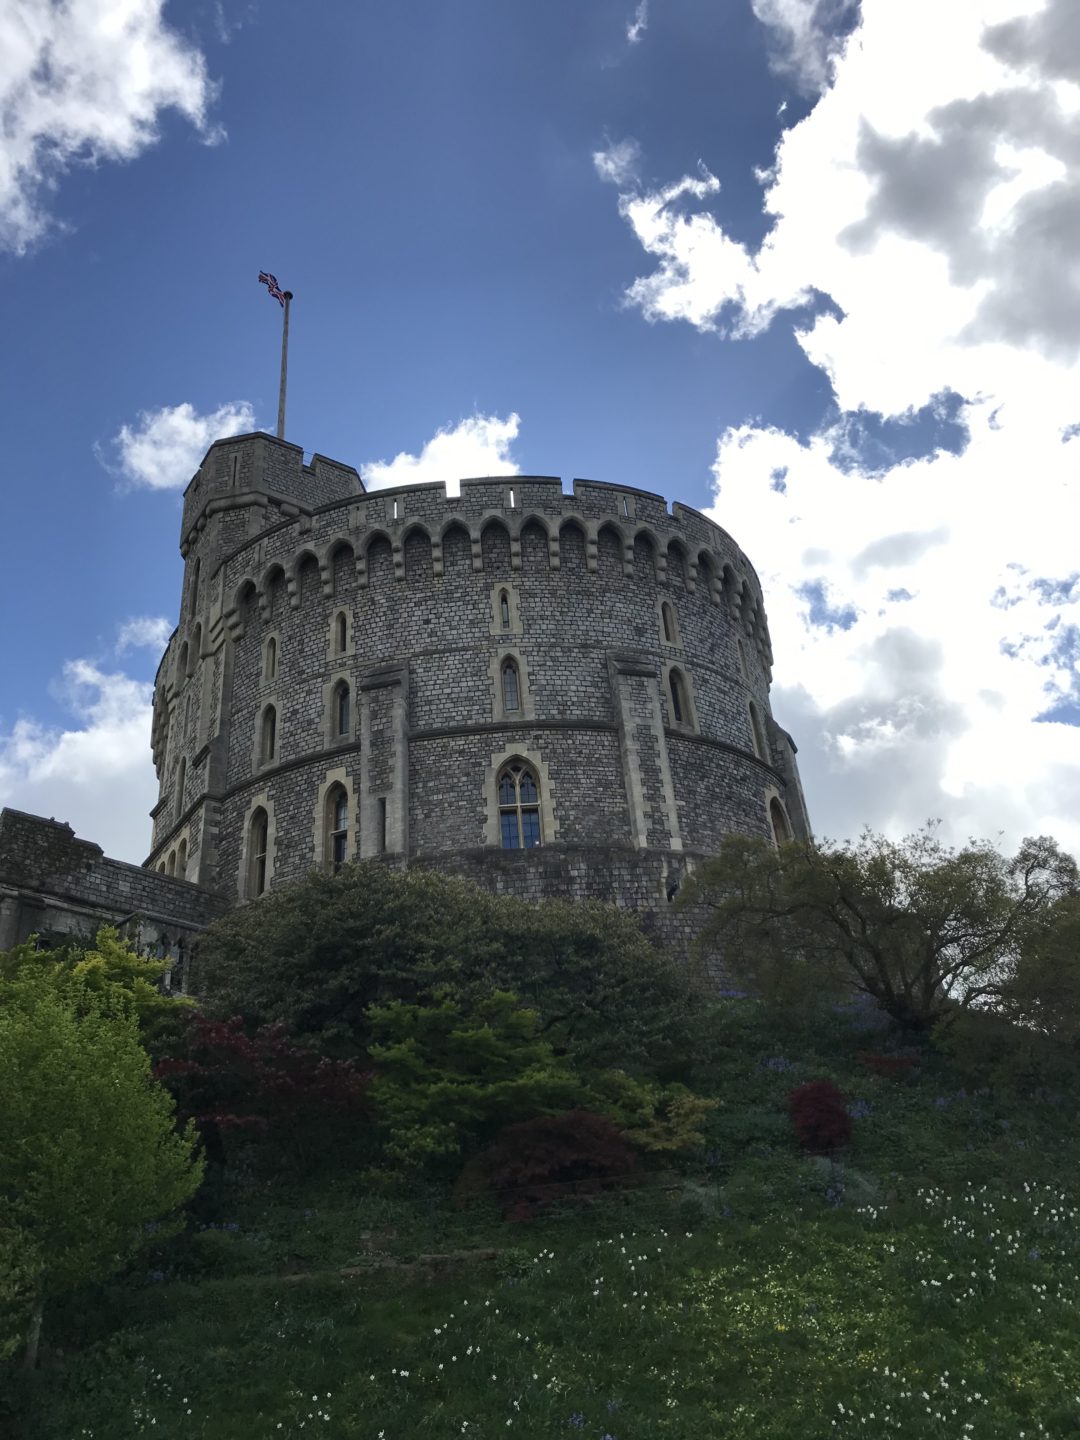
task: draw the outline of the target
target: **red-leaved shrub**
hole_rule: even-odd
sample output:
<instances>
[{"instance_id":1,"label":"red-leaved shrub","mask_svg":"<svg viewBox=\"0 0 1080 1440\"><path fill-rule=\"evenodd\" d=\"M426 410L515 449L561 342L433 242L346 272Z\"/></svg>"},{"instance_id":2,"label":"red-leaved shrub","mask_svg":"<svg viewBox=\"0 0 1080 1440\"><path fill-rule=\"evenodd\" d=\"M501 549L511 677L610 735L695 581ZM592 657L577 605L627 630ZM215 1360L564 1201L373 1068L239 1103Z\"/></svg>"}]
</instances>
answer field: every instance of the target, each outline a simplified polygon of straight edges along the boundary
<instances>
[{"instance_id":1,"label":"red-leaved shrub","mask_svg":"<svg viewBox=\"0 0 1080 1440\"><path fill-rule=\"evenodd\" d=\"M262 1137L261 1144L275 1159L307 1163L323 1148L355 1130L368 1118L370 1075L351 1060L330 1060L292 1044L282 1026L265 1026L248 1035L239 1016L217 1022L191 1011L173 1045L174 1053L158 1061L153 1072L175 1094L179 1119L195 1119L211 1161L223 1166L226 1159L225 1135L230 1132Z\"/></svg>"},{"instance_id":2,"label":"red-leaved shrub","mask_svg":"<svg viewBox=\"0 0 1080 1440\"><path fill-rule=\"evenodd\" d=\"M801 1147L812 1154L830 1154L848 1142L852 1132L852 1121L847 1111L843 1094L831 1080L819 1080L806 1083L790 1092L787 1098L788 1111Z\"/></svg>"},{"instance_id":3,"label":"red-leaved shrub","mask_svg":"<svg viewBox=\"0 0 1080 1440\"><path fill-rule=\"evenodd\" d=\"M866 1071L872 1074L885 1078L897 1079L902 1075L910 1072L919 1062L918 1057L881 1054L861 1051L856 1054L856 1058Z\"/></svg>"},{"instance_id":4,"label":"red-leaved shrub","mask_svg":"<svg viewBox=\"0 0 1080 1440\"><path fill-rule=\"evenodd\" d=\"M498 1197L508 1220L526 1220L557 1200L592 1194L629 1176L636 1168L638 1158L630 1143L612 1121L603 1116L580 1109L560 1114L539 1117L504 1128L495 1144L477 1158L474 1174L478 1171Z\"/></svg>"}]
</instances>

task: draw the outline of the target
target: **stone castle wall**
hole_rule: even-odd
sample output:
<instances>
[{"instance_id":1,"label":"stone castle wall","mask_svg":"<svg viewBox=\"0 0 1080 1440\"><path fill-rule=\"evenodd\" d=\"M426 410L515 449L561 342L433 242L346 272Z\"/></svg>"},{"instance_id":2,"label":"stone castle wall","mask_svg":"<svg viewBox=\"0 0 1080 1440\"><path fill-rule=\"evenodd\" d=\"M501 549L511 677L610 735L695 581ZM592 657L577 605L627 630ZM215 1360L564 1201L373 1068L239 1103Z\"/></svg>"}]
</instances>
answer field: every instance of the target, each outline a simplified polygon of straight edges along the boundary
<instances>
[{"instance_id":1,"label":"stone castle wall","mask_svg":"<svg viewBox=\"0 0 1080 1440\"><path fill-rule=\"evenodd\" d=\"M532 476L463 481L459 497L429 485L365 494L356 472L263 434L215 444L186 493L182 537L186 569L181 621L161 663L155 691L154 750L161 785L148 868L185 875L232 901L250 898L252 815L268 816L267 882L280 885L330 861L325 808L332 785L348 794L348 857L387 855L470 873L483 884L525 895L597 895L661 917L686 865L715 850L727 832L809 834L790 737L772 721L769 699L772 657L758 578L733 539L699 513L650 493L582 480L566 495L558 480ZM540 779L543 837L538 850L500 850L495 784L501 763L524 758ZM508 659L518 668L520 709L506 710L500 669ZM337 689L348 686L348 726L337 734ZM272 756L262 743L271 705L277 734Z\"/></svg>"}]
</instances>

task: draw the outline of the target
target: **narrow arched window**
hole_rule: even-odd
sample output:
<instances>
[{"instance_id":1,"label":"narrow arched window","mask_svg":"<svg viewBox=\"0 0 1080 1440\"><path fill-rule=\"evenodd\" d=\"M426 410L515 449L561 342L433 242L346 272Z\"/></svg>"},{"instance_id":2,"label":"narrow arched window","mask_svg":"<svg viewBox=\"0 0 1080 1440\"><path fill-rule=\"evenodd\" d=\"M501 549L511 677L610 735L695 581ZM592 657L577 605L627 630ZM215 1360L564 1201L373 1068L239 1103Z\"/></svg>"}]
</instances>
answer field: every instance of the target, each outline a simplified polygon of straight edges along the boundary
<instances>
[{"instance_id":1,"label":"narrow arched window","mask_svg":"<svg viewBox=\"0 0 1080 1440\"><path fill-rule=\"evenodd\" d=\"M350 729L350 690L347 683L341 681L335 689L334 719L335 725L335 732L338 737L348 736Z\"/></svg>"},{"instance_id":2,"label":"narrow arched window","mask_svg":"<svg viewBox=\"0 0 1080 1440\"><path fill-rule=\"evenodd\" d=\"M262 720L261 743L261 758L263 763L267 763L275 759L276 753L276 708L271 705L266 707Z\"/></svg>"},{"instance_id":3,"label":"narrow arched window","mask_svg":"<svg viewBox=\"0 0 1080 1440\"><path fill-rule=\"evenodd\" d=\"M662 605L662 618L664 639L667 644L675 644L675 626L673 609L671 603L666 601Z\"/></svg>"},{"instance_id":4,"label":"narrow arched window","mask_svg":"<svg viewBox=\"0 0 1080 1440\"><path fill-rule=\"evenodd\" d=\"M190 587L190 611L194 614L198 605L201 561L197 558L194 562Z\"/></svg>"},{"instance_id":5,"label":"narrow arched window","mask_svg":"<svg viewBox=\"0 0 1080 1440\"><path fill-rule=\"evenodd\" d=\"M181 757L177 765L175 800L175 814L178 818L183 811L184 805L184 794L186 786L186 757Z\"/></svg>"},{"instance_id":6,"label":"narrow arched window","mask_svg":"<svg viewBox=\"0 0 1080 1440\"><path fill-rule=\"evenodd\" d=\"M508 713L520 710L520 689L518 669L516 664L511 658L503 662L501 670L503 703L504 710Z\"/></svg>"},{"instance_id":7,"label":"narrow arched window","mask_svg":"<svg viewBox=\"0 0 1080 1440\"><path fill-rule=\"evenodd\" d=\"M330 869L336 872L345 862L347 858L349 817L348 812L348 794L342 785L334 785L328 793L326 803L327 845L325 851Z\"/></svg>"},{"instance_id":8,"label":"narrow arched window","mask_svg":"<svg viewBox=\"0 0 1080 1440\"><path fill-rule=\"evenodd\" d=\"M769 811L770 820L776 844L779 845L791 841L793 837L787 816L779 800L774 797L770 802Z\"/></svg>"},{"instance_id":9,"label":"narrow arched window","mask_svg":"<svg viewBox=\"0 0 1080 1440\"><path fill-rule=\"evenodd\" d=\"M335 653L340 654L344 653L347 647L347 619L344 612L339 612L336 617L335 624Z\"/></svg>"},{"instance_id":10,"label":"narrow arched window","mask_svg":"<svg viewBox=\"0 0 1080 1440\"><path fill-rule=\"evenodd\" d=\"M163 859L159 864L158 869L158 873L163 875L166 874L166 863Z\"/></svg>"},{"instance_id":11,"label":"narrow arched window","mask_svg":"<svg viewBox=\"0 0 1080 1440\"><path fill-rule=\"evenodd\" d=\"M249 828L248 882L247 889L248 898L254 898L262 894L266 886L268 836L268 818L266 810L259 806L252 815Z\"/></svg>"},{"instance_id":12,"label":"narrow arched window","mask_svg":"<svg viewBox=\"0 0 1080 1440\"><path fill-rule=\"evenodd\" d=\"M686 715L685 695L682 678L677 670L671 670L669 678L669 682L673 719L675 723L680 724L684 723Z\"/></svg>"},{"instance_id":13,"label":"narrow arched window","mask_svg":"<svg viewBox=\"0 0 1080 1440\"><path fill-rule=\"evenodd\" d=\"M541 844L541 830L539 785L533 769L521 761L511 761L500 772L497 782L501 847L512 849L537 847Z\"/></svg>"},{"instance_id":14,"label":"narrow arched window","mask_svg":"<svg viewBox=\"0 0 1080 1440\"><path fill-rule=\"evenodd\" d=\"M502 590L499 597L500 617L501 628L505 630L510 629L511 622L509 602L509 596L507 590Z\"/></svg>"},{"instance_id":15,"label":"narrow arched window","mask_svg":"<svg viewBox=\"0 0 1080 1440\"><path fill-rule=\"evenodd\" d=\"M767 753L764 734L759 713L757 708L753 701L749 701L749 706L754 752L761 759L767 759Z\"/></svg>"},{"instance_id":16,"label":"narrow arched window","mask_svg":"<svg viewBox=\"0 0 1080 1440\"><path fill-rule=\"evenodd\" d=\"M176 851L172 850L168 856L167 875L171 877L175 875L176 865Z\"/></svg>"},{"instance_id":17,"label":"narrow arched window","mask_svg":"<svg viewBox=\"0 0 1080 1440\"><path fill-rule=\"evenodd\" d=\"M177 876L182 879L186 879L187 859L187 841L182 839L177 851Z\"/></svg>"},{"instance_id":18,"label":"narrow arched window","mask_svg":"<svg viewBox=\"0 0 1080 1440\"><path fill-rule=\"evenodd\" d=\"M276 679L277 659L277 640L271 636L267 641L265 654L264 673L265 680L270 681Z\"/></svg>"}]
</instances>

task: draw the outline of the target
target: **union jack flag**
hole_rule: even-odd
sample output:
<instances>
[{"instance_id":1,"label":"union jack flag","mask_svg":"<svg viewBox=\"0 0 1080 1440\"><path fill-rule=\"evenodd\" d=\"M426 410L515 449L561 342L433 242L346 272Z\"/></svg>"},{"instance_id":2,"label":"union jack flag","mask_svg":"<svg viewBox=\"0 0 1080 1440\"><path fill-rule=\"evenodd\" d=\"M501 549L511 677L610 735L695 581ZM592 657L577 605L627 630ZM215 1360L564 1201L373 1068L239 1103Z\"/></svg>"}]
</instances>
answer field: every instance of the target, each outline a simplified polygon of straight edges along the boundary
<instances>
[{"instance_id":1,"label":"union jack flag","mask_svg":"<svg viewBox=\"0 0 1080 1440\"><path fill-rule=\"evenodd\" d=\"M284 295L278 284L275 276L267 272L261 271L258 277L259 283L265 283L271 296L277 299L282 306L285 302Z\"/></svg>"}]
</instances>

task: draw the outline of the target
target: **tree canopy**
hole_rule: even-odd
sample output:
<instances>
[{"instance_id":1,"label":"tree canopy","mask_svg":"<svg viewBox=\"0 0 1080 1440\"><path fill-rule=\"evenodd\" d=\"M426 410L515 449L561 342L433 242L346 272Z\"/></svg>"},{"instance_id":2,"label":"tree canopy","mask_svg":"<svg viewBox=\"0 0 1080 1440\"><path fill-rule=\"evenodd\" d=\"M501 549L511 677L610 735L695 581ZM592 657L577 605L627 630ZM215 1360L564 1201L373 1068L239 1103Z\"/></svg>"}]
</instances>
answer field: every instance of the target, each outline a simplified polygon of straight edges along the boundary
<instances>
[{"instance_id":1,"label":"tree canopy","mask_svg":"<svg viewBox=\"0 0 1080 1440\"><path fill-rule=\"evenodd\" d=\"M378 862L365 862L273 892L215 922L200 940L192 983L205 1004L221 1016L241 1014L251 1023L284 1023L293 1035L314 1037L327 1053L354 1054L372 1042L371 1008L397 1001L411 1005L440 992L475 1007L497 990L509 991L538 1013L538 1034L558 1056L568 1056L578 1065L620 1067L660 1074L685 1062L687 1031L694 1021L693 984L685 970L649 943L632 917L609 905L551 901L535 904L489 894L466 880L416 868L400 871Z\"/></svg>"},{"instance_id":2,"label":"tree canopy","mask_svg":"<svg viewBox=\"0 0 1080 1440\"><path fill-rule=\"evenodd\" d=\"M129 1005L93 991L75 977L58 978L47 966L29 973L24 967L0 984L0 1213L8 1234L0 1249L10 1276L34 1272L36 1291L29 1346L32 1358L45 1300L116 1271L149 1239L147 1225L165 1219L193 1195L201 1179L202 1163L194 1154L194 1135L175 1131L171 1096L151 1078L149 1057L140 1044L137 1019Z\"/></svg>"},{"instance_id":3,"label":"tree canopy","mask_svg":"<svg viewBox=\"0 0 1080 1440\"><path fill-rule=\"evenodd\" d=\"M843 998L855 991L871 996L898 1024L917 1031L948 1023L970 1007L1020 1005L1021 980L1029 1011L1054 968L1048 958L1080 892L1076 862L1047 837L1026 838L1011 861L989 843L972 841L961 850L943 846L932 823L898 843L865 829L857 844L791 842L777 849L759 840L734 835L696 874L679 899L708 907L701 941L733 975L769 1000L793 1006Z\"/></svg>"}]
</instances>

